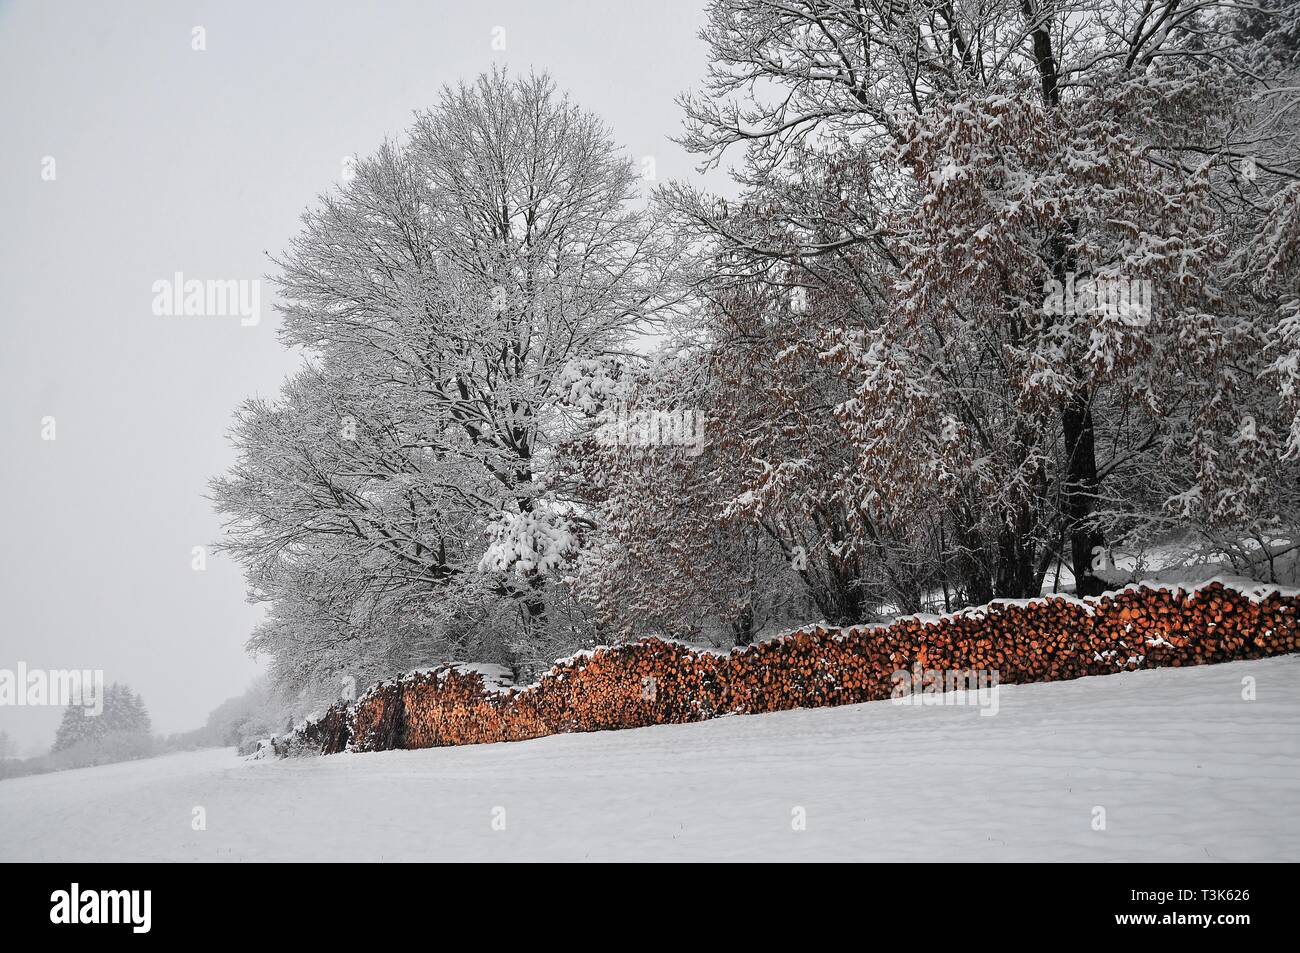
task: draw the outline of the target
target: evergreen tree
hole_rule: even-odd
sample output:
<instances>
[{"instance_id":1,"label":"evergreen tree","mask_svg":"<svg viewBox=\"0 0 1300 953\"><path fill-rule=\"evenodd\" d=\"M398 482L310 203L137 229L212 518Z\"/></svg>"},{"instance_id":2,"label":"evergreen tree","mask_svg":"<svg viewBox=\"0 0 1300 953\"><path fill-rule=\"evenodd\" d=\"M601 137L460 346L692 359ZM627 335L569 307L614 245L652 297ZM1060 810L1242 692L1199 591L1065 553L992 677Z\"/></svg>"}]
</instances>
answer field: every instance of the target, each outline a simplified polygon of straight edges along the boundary
<instances>
[{"instance_id":1,"label":"evergreen tree","mask_svg":"<svg viewBox=\"0 0 1300 953\"><path fill-rule=\"evenodd\" d=\"M52 751L61 752L80 745L90 746L101 745L112 736L124 736L137 739L147 739L151 732L151 721L142 699L127 686L113 683L104 690L103 709L97 716L80 705L72 705L65 710Z\"/></svg>"}]
</instances>

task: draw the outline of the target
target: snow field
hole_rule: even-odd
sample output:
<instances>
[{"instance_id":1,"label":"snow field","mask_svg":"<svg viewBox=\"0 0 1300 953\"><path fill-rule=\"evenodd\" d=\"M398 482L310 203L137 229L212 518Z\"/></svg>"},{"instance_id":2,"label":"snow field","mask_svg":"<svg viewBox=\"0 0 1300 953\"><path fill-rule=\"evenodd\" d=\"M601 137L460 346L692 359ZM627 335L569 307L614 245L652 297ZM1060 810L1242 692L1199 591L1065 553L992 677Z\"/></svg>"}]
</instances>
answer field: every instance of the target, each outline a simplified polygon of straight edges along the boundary
<instances>
[{"instance_id":1,"label":"snow field","mask_svg":"<svg viewBox=\"0 0 1300 953\"><path fill-rule=\"evenodd\" d=\"M237 759L232 750L213 750L0 782L0 860L389 861L426 860L990 860L1207 861L1300 860L1300 656L1182 669L1163 669L1045 684L1001 686L997 716L985 717L975 705L897 706L888 701L611 732L559 735L528 742L255 762ZM193 808L204 808L207 830L192 830ZM1105 810L1105 830L1095 830L1098 807ZM1242 698L1252 679L1256 700Z\"/></svg>"}]
</instances>

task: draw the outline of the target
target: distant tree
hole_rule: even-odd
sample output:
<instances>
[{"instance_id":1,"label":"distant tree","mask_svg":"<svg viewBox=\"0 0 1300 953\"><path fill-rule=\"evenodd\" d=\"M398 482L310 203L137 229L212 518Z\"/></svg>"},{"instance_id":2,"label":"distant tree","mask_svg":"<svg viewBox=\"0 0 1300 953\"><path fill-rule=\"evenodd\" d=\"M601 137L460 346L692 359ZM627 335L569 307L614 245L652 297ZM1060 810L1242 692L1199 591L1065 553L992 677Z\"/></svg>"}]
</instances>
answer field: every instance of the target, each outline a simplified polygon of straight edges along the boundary
<instances>
[{"instance_id":1,"label":"distant tree","mask_svg":"<svg viewBox=\"0 0 1300 953\"><path fill-rule=\"evenodd\" d=\"M51 750L56 753L86 742L90 742L103 735L103 721L84 707L77 705L71 705L66 708L56 734L56 738Z\"/></svg>"},{"instance_id":2,"label":"distant tree","mask_svg":"<svg viewBox=\"0 0 1300 953\"><path fill-rule=\"evenodd\" d=\"M151 721L142 699L127 686L113 683L104 690L103 709L97 716L80 705L69 706L65 711L52 750L53 754L70 753L70 765L102 763L136 757L147 752L151 733Z\"/></svg>"}]
</instances>

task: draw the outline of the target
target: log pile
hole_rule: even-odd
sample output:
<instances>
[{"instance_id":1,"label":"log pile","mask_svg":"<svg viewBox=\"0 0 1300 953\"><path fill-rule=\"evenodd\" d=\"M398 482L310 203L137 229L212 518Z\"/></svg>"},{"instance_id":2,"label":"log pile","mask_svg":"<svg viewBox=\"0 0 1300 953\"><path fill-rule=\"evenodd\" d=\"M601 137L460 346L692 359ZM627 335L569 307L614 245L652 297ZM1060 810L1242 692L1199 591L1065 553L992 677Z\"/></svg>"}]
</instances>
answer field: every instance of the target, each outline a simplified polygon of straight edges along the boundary
<instances>
[{"instance_id":1,"label":"log pile","mask_svg":"<svg viewBox=\"0 0 1300 953\"><path fill-rule=\"evenodd\" d=\"M302 748L308 750L319 750L325 753L336 753L346 749L352 733L352 713L347 705L336 705L329 709L321 718L309 721L294 734Z\"/></svg>"},{"instance_id":2,"label":"log pile","mask_svg":"<svg viewBox=\"0 0 1300 953\"><path fill-rule=\"evenodd\" d=\"M1300 651L1300 594L1274 589L1243 590L1217 581L1192 589L1141 584L1085 601L1067 596L991 604L939 617L906 617L886 625L837 629L817 626L721 655L654 638L580 654L556 663L537 683L521 689L488 687L478 673L450 665L377 685L353 706L340 703L299 732L302 745L326 753L514 741L563 732L595 731L697 721L727 715L848 704L890 698L898 671L926 670L996 672L1000 684L1063 680L1138 669L1251 659Z\"/></svg>"}]
</instances>

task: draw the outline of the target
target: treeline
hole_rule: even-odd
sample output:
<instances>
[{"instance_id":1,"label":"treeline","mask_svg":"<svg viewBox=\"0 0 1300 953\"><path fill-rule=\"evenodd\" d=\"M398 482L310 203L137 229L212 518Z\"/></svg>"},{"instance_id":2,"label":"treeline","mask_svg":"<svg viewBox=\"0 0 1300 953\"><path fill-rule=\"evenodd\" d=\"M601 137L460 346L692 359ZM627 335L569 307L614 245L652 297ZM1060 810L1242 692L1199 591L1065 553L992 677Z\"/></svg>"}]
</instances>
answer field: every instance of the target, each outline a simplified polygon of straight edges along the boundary
<instances>
[{"instance_id":1,"label":"treeline","mask_svg":"<svg viewBox=\"0 0 1300 953\"><path fill-rule=\"evenodd\" d=\"M50 752L24 758L17 757L7 735L0 731L0 779L148 758L171 753L217 747L236 747L241 755L253 752L259 740L291 730L308 712L285 701L265 676L257 678L245 692L222 703L210 713L203 726L191 731L165 735L154 733L143 699L126 685L112 684L104 689L102 712L92 714L80 704L66 708Z\"/></svg>"},{"instance_id":2,"label":"treeline","mask_svg":"<svg viewBox=\"0 0 1300 953\"><path fill-rule=\"evenodd\" d=\"M704 88L683 97L684 145L708 166L731 160L739 195L724 199L676 181L638 202L638 176L604 124L539 77L494 73L445 90L404 136L357 164L355 178L306 212L301 233L275 262L284 342L310 355L276 400L247 401L231 431L239 462L212 487L228 529L224 546L245 568L252 597L270 609L249 647L270 656L279 687L321 693L456 658L537 670L575 648L654 634L741 645L774 628L818 618L840 625L1063 588L1091 595L1104 589L1113 550L1188 538L1270 582L1294 568L1300 510L1300 10L1288 3L1081 0L1065 10L1036 0L977 4L715 0L703 36L711 52Z\"/></svg>"},{"instance_id":3,"label":"treeline","mask_svg":"<svg viewBox=\"0 0 1300 953\"><path fill-rule=\"evenodd\" d=\"M147 710L141 697L125 685L114 683L104 687L101 697L93 709L77 703L66 708L49 754L22 759L16 758L0 759L0 778L37 774L125 761L148 757L155 753L156 744Z\"/></svg>"}]
</instances>

